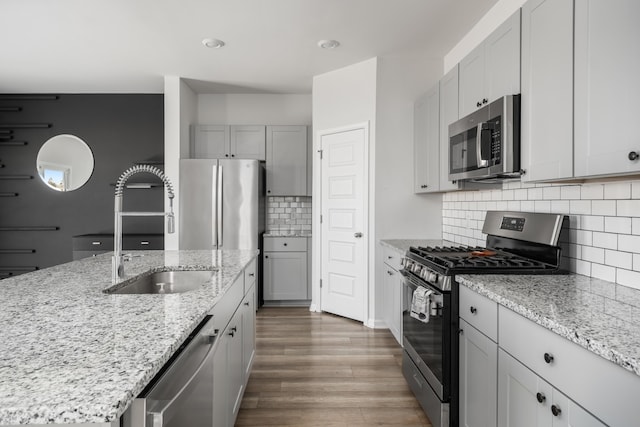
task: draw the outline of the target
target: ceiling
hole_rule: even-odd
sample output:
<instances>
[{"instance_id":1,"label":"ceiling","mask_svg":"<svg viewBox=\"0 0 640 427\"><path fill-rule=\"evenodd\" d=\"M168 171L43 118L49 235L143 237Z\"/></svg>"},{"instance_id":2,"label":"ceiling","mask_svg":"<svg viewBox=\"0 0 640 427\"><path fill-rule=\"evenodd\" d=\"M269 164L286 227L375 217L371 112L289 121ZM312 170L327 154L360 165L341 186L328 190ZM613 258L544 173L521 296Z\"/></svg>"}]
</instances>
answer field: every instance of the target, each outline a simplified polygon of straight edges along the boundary
<instances>
[{"instance_id":1,"label":"ceiling","mask_svg":"<svg viewBox=\"0 0 640 427\"><path fill-rule=\"evenodd\" d=\"M1 0L0 12L0 93L163 93L163 75L182 76L198 92L226 93L310 93L313 76L346 66L372 57L407 51L441 59L498 0ZM316 43L322 39L337 39L342 45L334 50L319 49ZM205 48L201 42L205 38L219 38L227 44L221 49Z\"/></svg>"}]
</instances>

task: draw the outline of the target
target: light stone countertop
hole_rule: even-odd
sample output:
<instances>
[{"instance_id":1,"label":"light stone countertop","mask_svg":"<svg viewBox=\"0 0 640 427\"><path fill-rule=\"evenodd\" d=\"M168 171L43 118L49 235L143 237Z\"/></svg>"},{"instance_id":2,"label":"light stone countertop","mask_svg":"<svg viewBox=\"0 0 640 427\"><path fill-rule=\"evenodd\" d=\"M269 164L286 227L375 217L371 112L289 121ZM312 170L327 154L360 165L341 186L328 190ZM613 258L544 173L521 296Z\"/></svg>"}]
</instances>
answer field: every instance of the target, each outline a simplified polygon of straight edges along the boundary
<instances>
[{"instance_id":1,"label":"light stone countertop","mask_svg":"<svg viewBox=\"0 0 640 427\"><path fill-rule=\"evenodd\" d=\"M257 251L134 251L135 257L125 265L128 278L152 270L217 270L212 281L200 289L184 293L164 295L123 295L105 294L101 290L111 287L111 253L68 263L0 281L0 421L0 425L60 423L104 423L116 420L222 296L250 261L257 256Z\"/></svg>"},{"instance_id":2,"label":"light stone countertop","mask_svg":"<svg viewBox=\"0 0 640 427\"><path fill-rule=\"evenodd\" d=\"M564 275L460 275L455 277L459 283L569 340L640 376L640 290L585 276L574 274Z\"/></svg>"}]
</instances>

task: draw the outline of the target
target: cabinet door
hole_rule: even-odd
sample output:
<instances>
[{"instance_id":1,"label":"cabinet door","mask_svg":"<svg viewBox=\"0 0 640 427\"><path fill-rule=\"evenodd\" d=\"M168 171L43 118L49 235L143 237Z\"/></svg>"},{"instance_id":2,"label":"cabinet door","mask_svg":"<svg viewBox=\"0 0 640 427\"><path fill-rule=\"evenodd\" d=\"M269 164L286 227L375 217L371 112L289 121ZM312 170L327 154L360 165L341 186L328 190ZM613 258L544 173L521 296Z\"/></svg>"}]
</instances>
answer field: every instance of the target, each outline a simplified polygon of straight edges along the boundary
<instances>
[{"instance_id":1,"label":"cabinet door","mask_svg":"<svg viewBox=\"0 0 640 427\"><path fill-rule=\"evenodd\" d=\"M606 427L603 423L580 406L555 389L553 388L550 408L552 423L552 427ZM551 409L555 406L555 411Z\"/></svg>"},{"instance_id":2,"label":"cabinet door","mask_svg":"<svg viewBox=\"0 0 640 427\"><path fill-rule=\"evenodd\" d=\"M395 337L399 344L402 344L401 325L401 315L402 309L401 305L402 287L402 280L399 272L390 267L387 263L383 264L384 274L383 283L384 313L385 321L391 333Z\"/></svg>"},{"instance_id":3,"label":"cabinet door","mask_svg":"<svg viewBox=\"0 0 640 427\"><path fill-rule=\"evenodd\" d=\"M228 391L230 400L229 405L230 417L231 423L228 425L233 425L240 408L245 385L244 377L243 356L243 338L244 332L242 328L243 324L244 310L238 309L230 322L226 331L226 336L228 340L227 353L227 364L229 383L229 387Z\"/></svg>"},{"instance_id":4,"label":"cabinet door","mask_svg":"<svg viewBox=\"0 0 640 427\"><path fill-rule=\"evenodd\" d=\"M267 142L266 173L267 195L272 196L306 196L307 192L307 126L267 126Z\"/></svg>"},{"instance_id":5,"label":"cabinet door","mask_svg":"<svg viewBox=\"0 0 640 427\"><path fill-rule=\"evenodd\" d=\"M439 85L437 85L415 102L414 107L414 193L423 193L439 191L439 96Z\"/></svg>"},{"instance_id":6,"label":"cabinet door","mask_svg":"<svg viewBox=\"0 0 640 427\"><path fill-rule=\"evenodd\" d=\"M308 299L307 286L307 252L265 252L264 259L264 300L304 300Z\"/></svg>"},{"instance_id":7,"label":"cabinet door","mask_svg":"<svg viewBox=\"0 0 640 427\"><path fill-rule=\"evenodd\" d=\"M486 67L485 62L485 45L483 42L459 62L459 109L460 117L464 117L483 105L483 99L488 99L484 86L485 82L485 71Z\"/></svg>"},{"instance_id":8,"label":"cabinet door","mask_svg":"<svg viewBox=\"0 0 640 427\"><path fill-rule=\"evenodd\" d=\"M247 159L254 159L263 161L266 159L265 132L265 126L241 125L234 125L230 127L230 154L232 158Z\"/></svg>"},{"instance_id":9,"label":"cabinet door","mask_svg":"<svg viewBox=\"0 0 640 427\"><path fill-rule=\"evenodd\" d=\"M227 368L229 349L229 345L231 338L225 334L226 331L219 333L217 347L213 360L214 377L213 392L213 425L216 427L220 426L222 427L231 426L230 409L232 403L229 391L230 385L230 376Z\"/></svg>"},{"instance_id":10,"label":"cabinet door","mask_svg":"<svg viewBox=\"0 0 640 427\"><path fill-rule=\"evenodd\" d=\"M440 191L450 191L459 189L459 185L449 180L449 133L448 129L451 124L459 119L459 105L458 88L459 80L458 65L448 72L440 81L440 135L439 133L440 145L439 156L440 160L439 175L440 173L439 184Z\"/></svg>"},{"instance_id":11,"label":"cabinet door","mask_svg":"<svg viewBox=\"0 0 640 427\"><path fill-rule=\"evenodd\" d=\"M497 399L498 389L497 385L498 345L476 329L460 318L459 355L460 384L459 394L460 426L465 427L497 426Z\"/></svg>"},{"instance_id":12,"label":"cabinet door","mask_svg":"<svg viewBox=\"0 0 640 427\"><path fill-rule=\"evenodd\" d=\"M223 125L195 125L193 131L191 157L200 159L207 158L224 158L229 156L229 140L230 142L229 126Z\"/></svg>"},{"instance_id":13,"label":"cabinet door","mask_svg":"<svg viewBox=\"0 0 640 427\"><path fill-rule=\"evenodd\" d=\"M498 427L542 427L551 426L552 421L551 404L553 390L551 386L522 364L501 349L498 349Z\"/></svg>"},{"instance_id":14,"label":"cabinet door","mask_svg":"<svg viewBox=\"0 0 640 427\"><path fill-rule=\"evenodd\" d=\"M521 31L521 17L519 9L485 40L485 92L484 97L491 102L505 95L520 94L520 53Z\"/></svg>"},{"instance_id":15,"label":"cabinet door","mask_svg":"<svg viewBox=\"0 0 640 427\"><path fill-rule=\"evenodd\" d=\"M637 22L640 17L640 3L636 0L614 0L606 1L582 0L575 3L575 176L585 176L634 173L640 172L640 160L630 153L640 156L640 135L626 126L637 123L640 113L640 51L638 44L640 37L640 27Z\"/></svg>"},{"instance_id":16,"label":"cabinet door","mask_svg":"<svg viewBox=\"0 0 640 427\"><path fill-rule=\"evenodd\" d=\"M573 2L564 0L530 0L522 7L522 68L521 127L521 159L525 173L521 181L551 180L573 176Z\"/></svg>"},{"instance_id":17,"label":"cabinet door","mask_svg":"<svg viewBox=\"0 0 640 427\"><path fill-rule=\"evenodd\" d=\"M243 311L242 324L242 358L244 374L244 384L246 385L249 377L255 354L255 300L255 286L252 286L246 294L241 307Z\"/></svg>"}]
</instances>

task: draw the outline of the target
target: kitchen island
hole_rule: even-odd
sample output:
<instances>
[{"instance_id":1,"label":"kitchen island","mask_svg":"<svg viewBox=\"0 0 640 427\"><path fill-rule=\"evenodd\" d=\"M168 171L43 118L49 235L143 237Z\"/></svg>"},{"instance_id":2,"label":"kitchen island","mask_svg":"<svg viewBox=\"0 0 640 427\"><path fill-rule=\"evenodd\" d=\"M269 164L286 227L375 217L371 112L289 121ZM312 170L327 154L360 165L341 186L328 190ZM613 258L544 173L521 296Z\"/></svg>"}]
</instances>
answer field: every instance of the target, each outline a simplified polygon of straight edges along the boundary
<instances>
[{"instance_id":1,"label":"kitchen island","mask_svg":"<svg viewBox=\"0 0 640 427\"><path fill-rule=\"evenodd\" d=\"M104 426L117 425L119 419L131 402L158 372L189 334L212 309L247 266L257 255L257 251L224 250L220 251L138 251L126 265L127 279L152 270L215 270L212 280L196 290L183 293L161 295L155 294L129 295L107 294L102 291L112 286L112 265L110 253L80 260L0 281L0 390L0 425L51 424L88 424Z\"/></svg>"}]
</instances>

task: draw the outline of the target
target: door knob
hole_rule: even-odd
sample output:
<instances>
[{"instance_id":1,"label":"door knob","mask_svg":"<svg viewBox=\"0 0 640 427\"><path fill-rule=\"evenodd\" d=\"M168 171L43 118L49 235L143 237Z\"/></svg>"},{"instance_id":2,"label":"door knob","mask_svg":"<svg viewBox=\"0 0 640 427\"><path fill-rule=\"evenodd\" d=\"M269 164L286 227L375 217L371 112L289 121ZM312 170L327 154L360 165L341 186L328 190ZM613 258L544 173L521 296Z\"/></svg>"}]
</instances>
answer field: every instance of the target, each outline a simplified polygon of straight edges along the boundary
<instances>
[{"instance_id":1,"label":"door knob","mask_svg":"<svg viewBox=\"0 0 640 427\"><path fill-rule=\"evenodd\" d=\"M364 234L360 232L356 232L354 235L355 238L361 238L363 235Z\"/></svg>"}]
</instances>

